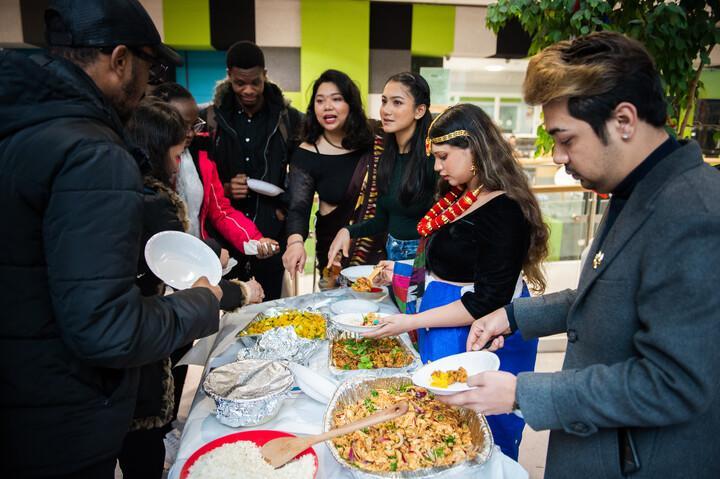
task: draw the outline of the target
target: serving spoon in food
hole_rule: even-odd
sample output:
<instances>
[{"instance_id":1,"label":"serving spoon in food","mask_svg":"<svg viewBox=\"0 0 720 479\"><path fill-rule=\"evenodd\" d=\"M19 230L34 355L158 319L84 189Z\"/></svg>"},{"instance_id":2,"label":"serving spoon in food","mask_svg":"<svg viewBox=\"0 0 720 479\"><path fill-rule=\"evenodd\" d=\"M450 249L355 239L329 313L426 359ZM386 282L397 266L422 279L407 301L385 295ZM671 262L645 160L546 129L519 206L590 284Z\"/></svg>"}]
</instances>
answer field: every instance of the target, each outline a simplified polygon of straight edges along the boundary
<instances>
[{"instance_id":1,"label":"serving spoon in food","mask_svg":"<svg viewBox=\"0 0 720 479\"><path fill-rule=\"evenodd\" d=\"M303 451L315 444L368 427L394 419L407 413L409 405L406 401L400 401L391 406L359 420L344 425L321 434L301 437L282 437L274 439L264 444L261 449L261 454L267 463L276 468L283 466Z\"/></svg>"}]
</instances>

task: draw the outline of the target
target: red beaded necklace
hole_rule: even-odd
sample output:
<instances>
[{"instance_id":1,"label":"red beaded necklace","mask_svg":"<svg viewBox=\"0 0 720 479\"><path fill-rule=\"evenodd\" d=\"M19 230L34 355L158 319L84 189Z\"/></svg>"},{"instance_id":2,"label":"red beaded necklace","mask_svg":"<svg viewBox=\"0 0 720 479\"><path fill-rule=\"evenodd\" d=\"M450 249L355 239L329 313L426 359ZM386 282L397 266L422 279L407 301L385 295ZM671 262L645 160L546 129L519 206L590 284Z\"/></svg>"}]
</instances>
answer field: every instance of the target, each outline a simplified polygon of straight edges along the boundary
<instances>
[{"instance_id":1,"label":"red beaded necklace","mask_svg":"<svg viewBox=\"0 0 720 479\"><path fill-rule=\"evenodd\" d=\"M417 226L417 231L421 236L426 237L453 221L462 214L478 199L478 195L482 188L482 184L481 186L472 191L468 191L460 198L463 188L456 186L435 204L431 208L420 221Z\"/></svg>"}]
</instances>

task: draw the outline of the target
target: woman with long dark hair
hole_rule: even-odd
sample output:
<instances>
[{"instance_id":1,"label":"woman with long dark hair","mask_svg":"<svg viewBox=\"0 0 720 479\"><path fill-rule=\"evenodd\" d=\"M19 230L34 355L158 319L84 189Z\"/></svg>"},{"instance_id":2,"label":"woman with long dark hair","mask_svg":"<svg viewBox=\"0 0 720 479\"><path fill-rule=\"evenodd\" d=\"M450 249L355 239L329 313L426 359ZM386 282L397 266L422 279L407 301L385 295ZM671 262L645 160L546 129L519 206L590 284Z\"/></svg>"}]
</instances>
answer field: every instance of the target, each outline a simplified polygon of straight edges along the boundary
<instances>
[{"instance_id":1,"label":"woman with long dark hair","mask_svg":"<svg viewBox=\"0 0 720 479\"><path fill-rule=\"evenodd\" d=\"M325 268L329 245L338 230L353 218L363 213L362 208L358 208L358 198L372 160L373 136L363 109L359 89L345 73L335 70L326 70L313 84L312 95L307 109L303 132L303 142L295 152L291 160L289 176L290 205L287 222L288 243L283 259L286 270L292 274L303 270L306 259L304 240L308 237L309 219L315 193L317 192L320 200L316 225L316 247L317 267L320 272Z\"/></svg>"},{"instance_id":2,"label":"woman with long dark hair","mask_svg":"<svg viewBox=\"0 0 720 479\"><path fill-rule=\"evenodd\" d=\"M378 186L379 194L375 215L369 220L350 225L339 230L329 249L328 262L335 261L340 250L347 257L352 238L387 233L386 251L388 260L403 260L415 257L419 239L416 227L417 223L430 206L437 177L432 168L432 160L425 150L425 140L428 128L432 119L430 111L430 88L423 77L414 73L404 72L391 76L384 86L380 114L383 130L383 149L378 168Z\"/></svg>"},{"instance_id":3,"label":"woman with long dark hair","mask_svg":"<svg viewBox=\"0 0 720 479\"><path fill-rule=\"evenodd\" d=\"M150 238L158 232L171 230L187 232L190 224L186 205L176 191L180 157L186 146L187 127L183 118L176 108L155 98L147 98L140 104L126 126L126 137L129 143L144 154L139 166L143 174L144 192L142 250ZM181 395L176 394L175 387L182 388L182 384L175 384L171 357L141 367L134 417L118 458L124 478L162 478L165 450L163 439L177 411L176 402ZM252 290L246 285L221 280L219 285L223 292L220 308L227 309L227 302L236 302L232 309L242 303L261 301L262 289L258 283L253 297L246 296ZM143 296L164 294L165 284L151 272L142 253L139 259L137 284Z\"/></svg>"},{"instance_id":4,"label":"woman with long dark hair","mask_svg":"<svg viewBox=\"0 0 720 479\"><path fill-rule=\"evenodd\" d=\"M524 277L535 291L542 292L546 283L540 266L547 253L548 227L544 224L539 206L519 163L515 160L512 150L493 121L476 105L462 104L451 107L435 119L428 132L427 144L436 161L434 167L443 179L442 198L432 207L418 224L418 231L422 237L412 278L422 278L418 285L418 296L422 296L418 314L390 316L382 319L380 329L366 336L375 337L391 336L417 329L419 350L423 363L465 351L468 333L473 320L506 305L514 298L529 293ZM534 369L538 340L526 341L517 333L505 339L505 347L498 351L502 369L516 374ZM524 422L514 415L488 416L496 442L507 455L516 459ZM384 278L392 281L394 264L389 261L384 263Z\"/></svg>"}]
</instances>

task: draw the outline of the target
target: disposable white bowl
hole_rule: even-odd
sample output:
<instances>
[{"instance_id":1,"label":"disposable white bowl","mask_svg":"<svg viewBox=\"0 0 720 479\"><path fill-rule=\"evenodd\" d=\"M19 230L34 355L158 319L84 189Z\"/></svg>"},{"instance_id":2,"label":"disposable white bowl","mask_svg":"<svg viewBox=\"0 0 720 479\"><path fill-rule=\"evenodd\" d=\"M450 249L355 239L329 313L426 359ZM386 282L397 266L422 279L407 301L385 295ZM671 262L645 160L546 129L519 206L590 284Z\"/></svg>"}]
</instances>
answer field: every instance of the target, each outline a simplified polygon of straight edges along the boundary
<instances>
[{"instance_id":1,"label":"disposable white bowl","mask_svg":"<svg viewBox=\"0 0 720 479\"><path fill-rule=\"evenodd\" d=\"M151 271L164 282L174 288L180 290L190 288L199 277L205 276L211 284L217 285L222 276L222 269L219 259L212 249L199 239L189 234L176 231L166 231L155 234L147 243L144 252L146 261Z\"/></svg>"},{"instance_id":2,"label":"disposable white bowl","mask_svg":"<svg viewBox=\"0 0 720 479\"><path fill-rule=\"evenodd\" d=\"M345 313L330 317L331 322L339 329L347 331L360 333L372 331L378 328L378 325L370 326L363 326L362 324L364 315L369 313L361 314L363 313ZM391 315L386 313L375 313L379 319Z\"/></svg>"},{"instance_id":3,"label":"disposable white bowl","mask_svg":"<svg viewBox=\"0 0 720 479\"><path fill-rule=\"evenodd\" d=\"M412 376L412 380L415 385L425 388L437 395L448 395L473 389L475 387L470 387L465 383L456 383L451 385L447 388L437 388L430 385L432 372L437 371L443 371L456 370L461 366L467 371L468 377L486 371L498 370L500 365L499 357L494 353L486 351L473 351L449 356L427 364L415 372Z\"/></svg>"}]
</instances>

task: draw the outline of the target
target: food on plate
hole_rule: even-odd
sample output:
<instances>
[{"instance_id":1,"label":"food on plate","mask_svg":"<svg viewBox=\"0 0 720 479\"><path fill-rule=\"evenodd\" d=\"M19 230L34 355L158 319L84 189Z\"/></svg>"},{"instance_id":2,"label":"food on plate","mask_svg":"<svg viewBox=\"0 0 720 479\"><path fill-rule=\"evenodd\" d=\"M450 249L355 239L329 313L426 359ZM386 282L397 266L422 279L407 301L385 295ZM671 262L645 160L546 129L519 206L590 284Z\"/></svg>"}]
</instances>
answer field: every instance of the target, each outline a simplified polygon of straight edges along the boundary
<instances>
[{"instance_id":1,"label":"food on plate","mask_svg":"<svg viewBox=\"0 0 720 479\"><path fill-rule=\"evenodd\" d=\"M298 336L308 339L325 339L326 335L326 320L321 314L307 311L289 310L277 315L264 318L253 322L244 330L240 334L241 336L248 335L257 335L262 334L272 329L287 326L293 326Z\"/></svg>"},{"instance_id":2,"label":"food on plate","mask_svg":"<svg viewBox=\"0 0 720 479\"><path fill-rule=\"evenodd\" d=\"M475 457L479 450L473 443L469 425L462 417L459 411L436 400L426 389L409 384L398 388L376 389L371 391L369 396L336 411L333 418L334 428L362 418L402 400L408 401L410 406L408 413L393 420L332 439L337 451L345 460L366 470L386 472L415 470L441 466L449 466Z\"/></svg>"},{"instance_id":3,"label":"food on plate","mask_svg":"<svg viewBox=\"0 0 720 479\"><path fill-rule=\"evenodd\" d=\"M349 338L347 339L337 339L333 341L332 350L332 365L337 368L346 370L392 368L398 368L406 366L412 362L413 358L396 338L387 338L377 339L363 338L359 339Z\"/></svg>"},{"instance_id":4,"label":"food on plate","mask_svg":"<svg viewBox=\"0 0 720 479\"><path fill-rule=\"evenodd\" d=\"M363 315L362 318L362 326L374 326L379 324L379 321L380 317L377 313L371 312L373 313L368 313Z\"/></svg>"},{"instance_id":5,"label":"food on plate","mask_svg":"<svg viewBox=\"0 0 720 479\"><path fill-rule=\"evenodd\" d=\"M336 286L338 278L341 272L341 267L335 264L331 264L323 268L322 275L322 279L323 283L330 287Z\"/></svg>"},{"instance_id":6,"label":"food on plate","mask_svg":"<svg viewBox=\"0 0 720 479\"><path fill-rule=\"evenodd\" d=\"M248 441L239 441L225 444L204 454L190 467L188 479L312 479L315 473L315 463L312 454L306 454L282 467L276 470L263 459L259 448L255 443Z\"/></svg>"},{"instance_id":7,"label":"food on plate","mask_svg":"<svg viewBox=\"0 0 720 479\"><path fill-rule=\"evenodd\" d=\"M351 287L354 291L359 292L370 292L374 289L371 280L366 277L360 277L353 283L352 283Z\"/></svg>"},{"instance_id":8,"label":"food on plate","mask_svg":"<svg viewBox=\"0 0 720 479\"><path fill-rule=\"evenodd\" d=\"M467 383L467 371L462 367L460 367L456 370L442 371L438 370L431 372L431 381L430 385L433 387L442 388L446 388L455 383Z\"/></svg>"}]
</instances>

